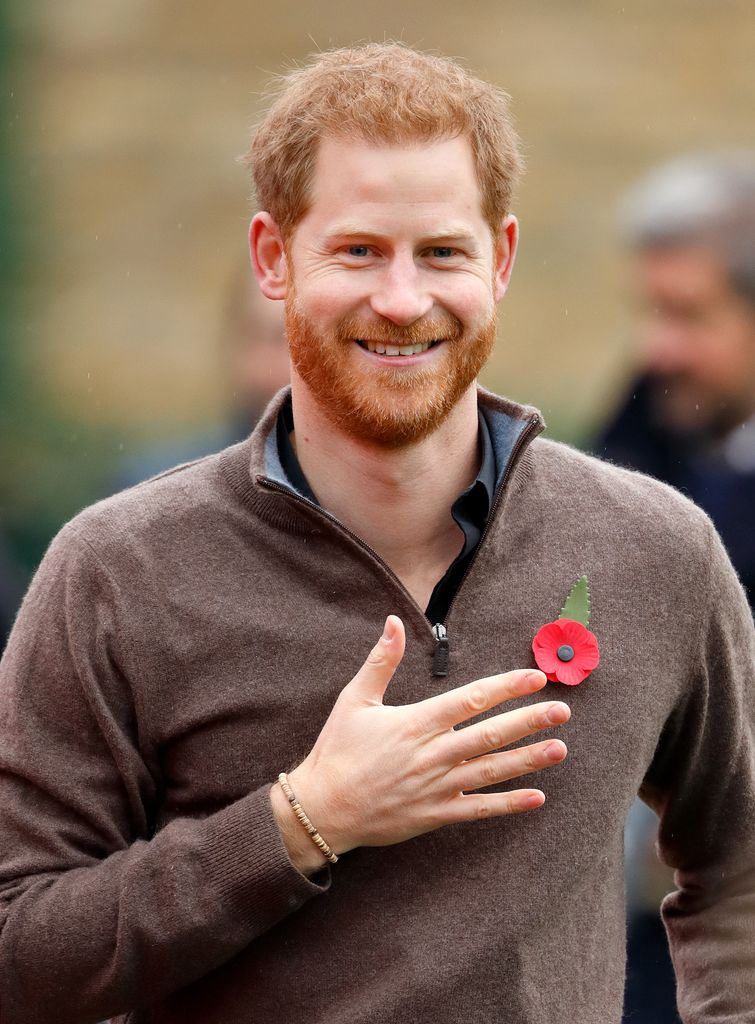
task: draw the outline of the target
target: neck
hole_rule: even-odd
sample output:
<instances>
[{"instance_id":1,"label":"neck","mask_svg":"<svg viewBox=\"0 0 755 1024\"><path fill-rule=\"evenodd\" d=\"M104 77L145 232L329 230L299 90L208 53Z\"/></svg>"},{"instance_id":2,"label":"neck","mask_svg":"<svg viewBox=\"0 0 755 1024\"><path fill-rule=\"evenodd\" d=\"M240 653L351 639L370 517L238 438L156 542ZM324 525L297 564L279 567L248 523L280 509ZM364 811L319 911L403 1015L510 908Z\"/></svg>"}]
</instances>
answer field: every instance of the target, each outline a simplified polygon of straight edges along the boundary
<instances>
[{"instance_id":1,"label":"neck","mask_svg":"<svg viewBox=\"0 0 755 1024\"><path fill-rule=\"evenodd\" d=\"M355 438L339 429L322 411L302 381L293 374L292 393L295 428L294 444L301 467L320 504L369 545L399 576L421 606L462 546L463 534L451 516L451 508L458 495L473 482L480 464L476 386L471 386L437 430L419 442L399 449L386 449Z\"/></svg>"}]
</instances>

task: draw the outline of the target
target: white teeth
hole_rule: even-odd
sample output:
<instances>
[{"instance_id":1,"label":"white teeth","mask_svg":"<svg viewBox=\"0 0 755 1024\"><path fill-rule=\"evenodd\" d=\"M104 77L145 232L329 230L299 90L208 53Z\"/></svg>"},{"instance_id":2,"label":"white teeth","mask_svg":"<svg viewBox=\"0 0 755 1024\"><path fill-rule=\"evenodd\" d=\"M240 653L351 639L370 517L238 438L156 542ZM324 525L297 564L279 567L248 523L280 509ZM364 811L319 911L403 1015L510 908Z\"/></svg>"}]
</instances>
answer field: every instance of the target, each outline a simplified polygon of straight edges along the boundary
<instances>
[{"instance_id":1,"label":"white teeth","mask_svg":"<svg viewBox=\"0 0 755 1024\"><path fill-rule=\"evenodd\" d=\"M357 339L371 352L379 354L385 354L389 356L406 356L421 353L427 351L431 346L433 342L419 343L411 345L397 346L369 340Z\"/></svg>"}]
</instances>

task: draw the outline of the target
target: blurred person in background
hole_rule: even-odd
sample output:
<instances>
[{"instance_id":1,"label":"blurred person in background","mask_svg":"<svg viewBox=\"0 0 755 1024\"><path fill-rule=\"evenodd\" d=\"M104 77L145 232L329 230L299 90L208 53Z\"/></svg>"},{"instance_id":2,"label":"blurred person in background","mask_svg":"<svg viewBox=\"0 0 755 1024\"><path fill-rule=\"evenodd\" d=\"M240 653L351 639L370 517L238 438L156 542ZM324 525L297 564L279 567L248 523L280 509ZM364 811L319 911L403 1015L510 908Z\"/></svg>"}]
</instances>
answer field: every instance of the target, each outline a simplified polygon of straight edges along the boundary
<instances>
[{"instance_id":1,"label":"blurred person in background","mask_svg":"<svg viewBox=\"0 0 755 1024\"><path fill-rule=\"evenodd\" d=\"M282 306L264 296L249 275L248 265L240 265L233 274L222 311L219 350L224 397L227 411L224 421L215 429L187 435L183 438L128 454L117 468L113 484L115 490L132 485L179 464L198 458L242 440L249 435L273 395L290 381L290 371Z\"/></svg>"},{"instance_id":2,"label":"blurred person in background","mask_svg":"<svg viewBox=\"0 0 755 1024\"><path fill-rule=\"evenodd\" d=\"M496 307L508 290L519 236L510 201L522 162L506 94L452 61L388 43L322 53L287 75L253 139L250 156L260 209L251 222L250 247L260 289L284 305L293 383L273 399L248 440L121 493L80 513L55 538L27 594L0 668L0 996L3 1024L78 1024L119 1013L132 1023L285 1021L438 1024L618 1021L621 1011L625 955L622 840L625 815L637 790L663 814L662 848L678 869L678 889L666 903L689 1024L745 1019L755 1004L755 971L743 961L755 924L755 783L750 712L755 636L744 593L708 517L668 487L543 438L540 413L476 386L496 339ZM532 771L549 792L521 786Z\"/></svg>"},{"instance_id":3,"label":"blurred person in background","mask_svg":"<svg viewBox=\"0 0 755 1024\"><path fill-rule=\"evenodd\" d=\"M633 262L633 288L639 310L636 337L638 371L619 410L594 446L597 453L616 463L646 472L680 489L708 512L721 534L752 605L755 598L755 152L728 151L679 158L653 171L630 192L622 207L623 228ZM672 873L661 863L655 851L658 819L647 807L637 801L627 820L628 970L625 1013L626 1024L669 1024L677 1019L674 978L665 931L658 912L659 896L674 889Z\"/></svg>"},{"instance_id":4,"label":"blurred person in background","mask_svg":"<svg viewBox=\"0 0 755 1024\"><path fill-rule=\"evenodd\" d=\"M628 195L623 212L625 231L634 260L634 284L640 311L637 338L638 374L620 408L595 445L596 453L614 462L646 472L680 489L709 513L721 535L752 606L755 601L755 297L755 150L703 154L675 160L650 174Z\"/></svg>"},{"instance_id":5,"label":"blurred person in background","mask_svg":"<svg viewBox=\"0 0 755 1024\"><path fill-rule=\"evenodd\" d=\"M282 304L264 296L249 273L248 263L239 266L230 287L224 313L220 351L229 404L232 411L231 422L236 424L227 443L245 438L256 424L273 396L290 381L290 368Z\"/></svg>"}]
</instances>

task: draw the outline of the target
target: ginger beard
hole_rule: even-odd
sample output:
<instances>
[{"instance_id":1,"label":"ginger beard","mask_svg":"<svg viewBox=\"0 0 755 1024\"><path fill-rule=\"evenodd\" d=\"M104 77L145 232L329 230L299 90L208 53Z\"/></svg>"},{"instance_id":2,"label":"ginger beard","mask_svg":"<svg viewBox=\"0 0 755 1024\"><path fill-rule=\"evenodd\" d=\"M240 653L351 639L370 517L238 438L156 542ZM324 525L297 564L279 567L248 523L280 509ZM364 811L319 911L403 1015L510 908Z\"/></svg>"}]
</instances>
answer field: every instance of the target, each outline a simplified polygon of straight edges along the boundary
<instances>
[{"instance_id":1,"label":"ginger beard","mask_svg":"<svg viewBox=\"0 0 755 1024\"><path fill-rule=\"evenodd\" d=\"M476 333L468 334L455 316L443 311L404 327L382 320L370 320L354 317L341 319L330 334L324 336L298 307L293 286L286 299L285 320L291 362L322 410L339 429L353 437L386 448L398 448L416 443L436 430L477 377L489 357L495 343L496 321L495 310ZM446 351L428 367L389 367L361 365L350 350L357 338L400 345L423 343L441 339Z\"/></svg>"}]
</instances>

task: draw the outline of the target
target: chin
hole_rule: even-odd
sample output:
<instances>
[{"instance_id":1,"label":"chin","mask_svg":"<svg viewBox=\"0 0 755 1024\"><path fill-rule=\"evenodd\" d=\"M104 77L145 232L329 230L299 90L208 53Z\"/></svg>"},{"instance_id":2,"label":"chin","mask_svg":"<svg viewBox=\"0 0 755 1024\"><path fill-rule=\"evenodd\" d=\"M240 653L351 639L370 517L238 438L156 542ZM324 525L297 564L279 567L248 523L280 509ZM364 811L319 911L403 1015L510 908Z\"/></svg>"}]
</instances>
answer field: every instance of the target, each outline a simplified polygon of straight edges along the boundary
<instances>
[{"instance_id":1,"label":"chin","mask_svg":"<svg viewBox=\"0 0 755 1024\"><path fill-rule=\"evenodd\" d=\"M453 404L448 407L438 404L409 410L384 402L351 410L341 410L333 417L331 406L324 410L342 431L368 444L385 449L394 450L417 444L436 431L450 414Z\"/></svg>"},{"instance_id":2,"label":"chin","mask_svg":"<svg viewBox=\"0 0 755 1024\"><path fill-rule=\"evenodd\" d=\"M391 371L365 379L358 375L328 375L322 373L322 363L315 368L303 366L295 367L325 415L343 432L366 443L386 449L397 449L418 443L438 430L464 395L475 382L480 368L475 361L466 361L461 365L418 370L413 372L402 371L398 379Z\"/></svg>"}]
</instances>

